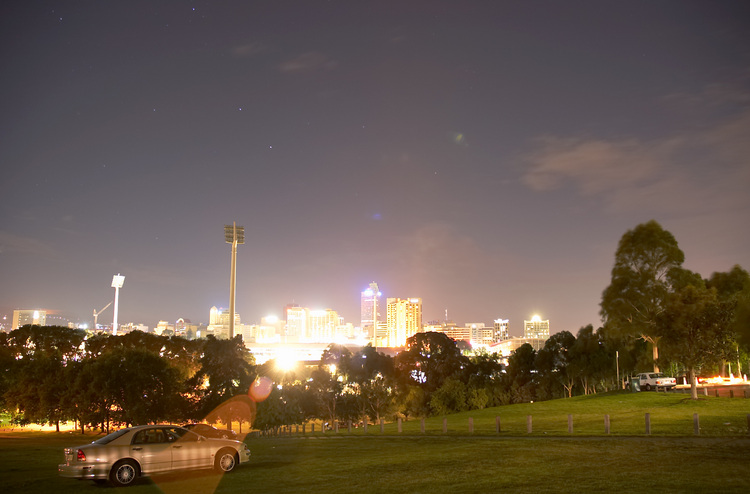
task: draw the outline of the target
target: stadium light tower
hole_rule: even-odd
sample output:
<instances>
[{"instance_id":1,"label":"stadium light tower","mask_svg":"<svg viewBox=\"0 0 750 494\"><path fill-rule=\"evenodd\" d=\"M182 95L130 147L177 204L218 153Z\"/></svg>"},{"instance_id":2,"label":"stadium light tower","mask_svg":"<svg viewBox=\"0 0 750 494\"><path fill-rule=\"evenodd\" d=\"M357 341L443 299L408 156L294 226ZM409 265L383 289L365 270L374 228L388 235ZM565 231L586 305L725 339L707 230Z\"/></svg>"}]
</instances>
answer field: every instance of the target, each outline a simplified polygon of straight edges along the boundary
<instances>
[{"instance_id":1,"label":"stadium light tower","mask_svg":"<svg viewBox=\"0 0 750 494\"><path fill-rule=\"evenodd\" d=\"M111 286L115 289L114 308L112 332L113 335L117 335L118 319L119 290L123 285L125 277L119 274L113 276L112 284Z\"/></svg>"},{"instance_id":2,"label":"stadium light tower","mask_svg":"<svg viewBox=\"0 0 750 494\"><path fill-rule=\"evenodd\" d=\"M234 338L235 316L235 299L236 277L236 261L237 245L244 244L244 227L238 226L233 221L233 225L225 225L224 229L225 233L225 242L232 244L230 275L230 310L229 333L229 339Z\"/></svg>"}]
</instances>

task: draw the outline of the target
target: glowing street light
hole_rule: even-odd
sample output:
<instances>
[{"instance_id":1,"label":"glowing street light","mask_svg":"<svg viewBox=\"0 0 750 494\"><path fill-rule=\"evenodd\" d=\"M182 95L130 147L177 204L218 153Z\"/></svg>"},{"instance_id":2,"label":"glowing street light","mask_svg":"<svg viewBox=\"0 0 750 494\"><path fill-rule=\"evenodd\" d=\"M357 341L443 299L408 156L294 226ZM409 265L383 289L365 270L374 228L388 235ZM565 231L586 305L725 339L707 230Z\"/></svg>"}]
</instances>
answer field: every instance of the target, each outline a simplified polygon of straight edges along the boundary
<instances>
[{"instance_id":1,"label":"glowing street light","mask_svg":"<svg viewBox=\"0 0 750 494\"><path fill-rule=\"evenodd\" d=\"M123 285L125 277L119 274L113 276L112 284L111 287L115 288L114 309L113 321L112 332L113 335L117 335L118 319L119 290Z\"/></svg>"},{"instance_id":2,"label":"glowing street light","mask_svg":"<svg viewBox=\"0 0 750 494\"><path fill-rule=\"evenodd\" d=\"M233 225L225 225L224 229L225 233L225 242L232 244L230 283L230 314L229 339L233 339L234 335L235 317L235 299L236 277L236 261L237 245L244 244L244 227L240 226L238 227L233 221Z\"/></svg>"}]
</instances>

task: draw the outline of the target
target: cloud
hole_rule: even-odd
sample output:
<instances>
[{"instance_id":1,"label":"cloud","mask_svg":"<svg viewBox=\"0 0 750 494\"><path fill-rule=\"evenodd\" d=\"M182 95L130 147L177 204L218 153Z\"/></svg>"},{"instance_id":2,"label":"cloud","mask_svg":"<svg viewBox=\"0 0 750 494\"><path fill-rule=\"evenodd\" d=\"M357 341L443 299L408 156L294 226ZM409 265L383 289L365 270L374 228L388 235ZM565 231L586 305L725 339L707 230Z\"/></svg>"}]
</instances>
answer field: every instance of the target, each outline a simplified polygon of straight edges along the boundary
<instances>
[{"instance_id":1,"label":"cloud","mask_svg":"<svg viewBox=\"0 0 750 494\"><path fill-rule=\"evenodd\" d=\"M534 149L524 156L526 168L521 180L530 189L540 192L569 188L584 196L599 198L610 212L636 211L697 213L750 207L746 188L750 181L750 140L747 133L750 128L750 107L733 106L729 112L724 105L730 100L738 103L745 100L732 86L722 97L717 87L711 87L703 93L692 96L692 110L704 115L700 126L688 125L664 137L649 140L640 138L606 139L552 136L535 139L532 144Z\"/></svg>"},{"instance_id":2,"label":"cloud","mask_svg":"<svg viewBox=\"0 0 750 494\"><path fill-rule=\"evenodd\" d=\"M18 235L8 232L0 231L0 255L7 254L23 254L48 259L54 259L58 258L58 252L49 245L35 238Z\"/></svg>"},{"instance_id":3,"label":"cloud","mask_svg":"<svg viewBox=\"0 0 750 494\"><path fill-rule=\"evenodd\" d=\"M266 46L260 43L256 42L252 42L246 44L238 45L234 46L231 51L234 56L242 58L248 57L252 57L264 52L267 50Z\"/></svg>"},{"instance_id":4,"label":"cloud","mask_svg":"<svg viewBox=\"0 0 750 494\"><path fill-rule=\"evenodd\" d=\"M321 53L317 52L306 52L294 58L281 63L278 69L285 73L303 73L323 69L331 69L336 67L337 63Z\"/></svg>"}]
</instances>

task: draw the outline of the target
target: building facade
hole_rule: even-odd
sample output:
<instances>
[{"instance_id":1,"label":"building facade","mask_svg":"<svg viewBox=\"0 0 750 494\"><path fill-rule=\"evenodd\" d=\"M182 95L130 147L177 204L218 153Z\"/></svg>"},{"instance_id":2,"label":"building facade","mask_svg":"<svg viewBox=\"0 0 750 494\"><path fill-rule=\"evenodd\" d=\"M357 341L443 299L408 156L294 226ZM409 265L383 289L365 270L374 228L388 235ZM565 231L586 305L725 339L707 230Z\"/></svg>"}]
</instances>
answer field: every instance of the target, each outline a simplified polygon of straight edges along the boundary
<instances>
[{"instance_id":1,"label":"building facade","mask_svg":"<svg viewBox=\"0 0 750 494\"><path fill-rule=\"evenodd\" d=\"M529 339L548 339L550 335L550 329L549 320L542 320L538 315L534 315L530 321L526 320L524 322L524 338Z\"/></svg>"},{"instance_id":2,"label":"building facade","mask_svg":"<svg viewBox=\"0 0 750 494\"><path fill-rule=\"evenodd\" d=\"M376 329L381 318L380 310L382 293L380 292L376 282L372 282L367 289L361 292L361 329L363 334L370 338L374 338L376 334Z\"/></svg>"},{"instance_id":3,"label":"building facade","mask_svg":"<svg viewBox=\"0 0 750 494\"><path fill-rule=\"evenodd\" d=\"M38 309L31 309L29 310L13 310L13 316L12 329L17 329L26 325L33 325L46 326L46 311Z\"/></svg>"},{"instance_id":4,"label":"building facade","mask_svg":"<svg viewBox=\"0 0 750 494\"><path fill-rule=\"evenodd\" d=\"M411 298L407 299L393 298L387 298L387 317L385 341L377 342L378 346L398 347L405 346L407 339L422 330L422 302L421 298Z\"/></svg>"}]
</instances>

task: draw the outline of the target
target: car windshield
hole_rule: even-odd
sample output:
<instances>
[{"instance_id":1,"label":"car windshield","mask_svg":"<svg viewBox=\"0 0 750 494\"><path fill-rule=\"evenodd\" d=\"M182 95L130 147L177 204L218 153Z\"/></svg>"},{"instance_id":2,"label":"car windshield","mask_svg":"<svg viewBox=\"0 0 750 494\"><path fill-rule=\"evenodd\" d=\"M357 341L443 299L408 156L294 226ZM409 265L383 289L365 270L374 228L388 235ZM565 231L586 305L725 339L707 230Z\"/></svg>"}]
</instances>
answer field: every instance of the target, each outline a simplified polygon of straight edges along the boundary
<instances>
[{"instance_id":1,"label":"car windshield","mask_svg":"<svg viewBox=\"0 0 750 494\"><path fill-rule=\"evenodd\" d=\"M130 429L126 428L127 429L122 429L112 433L99 439L92 442L94 444L107 444L129 432Z\"/></svg>"},{"instance_id":2,"label":"car windshield","mask_svg":"<svg viewBox=\"0 0 750 494\"><path fill-rule=\"evenodd\" d=\"M652 377L657 378L662 378L666 376L662 373L657 373L652 375L654 376Z\"/></svg>"}]
</instances>

